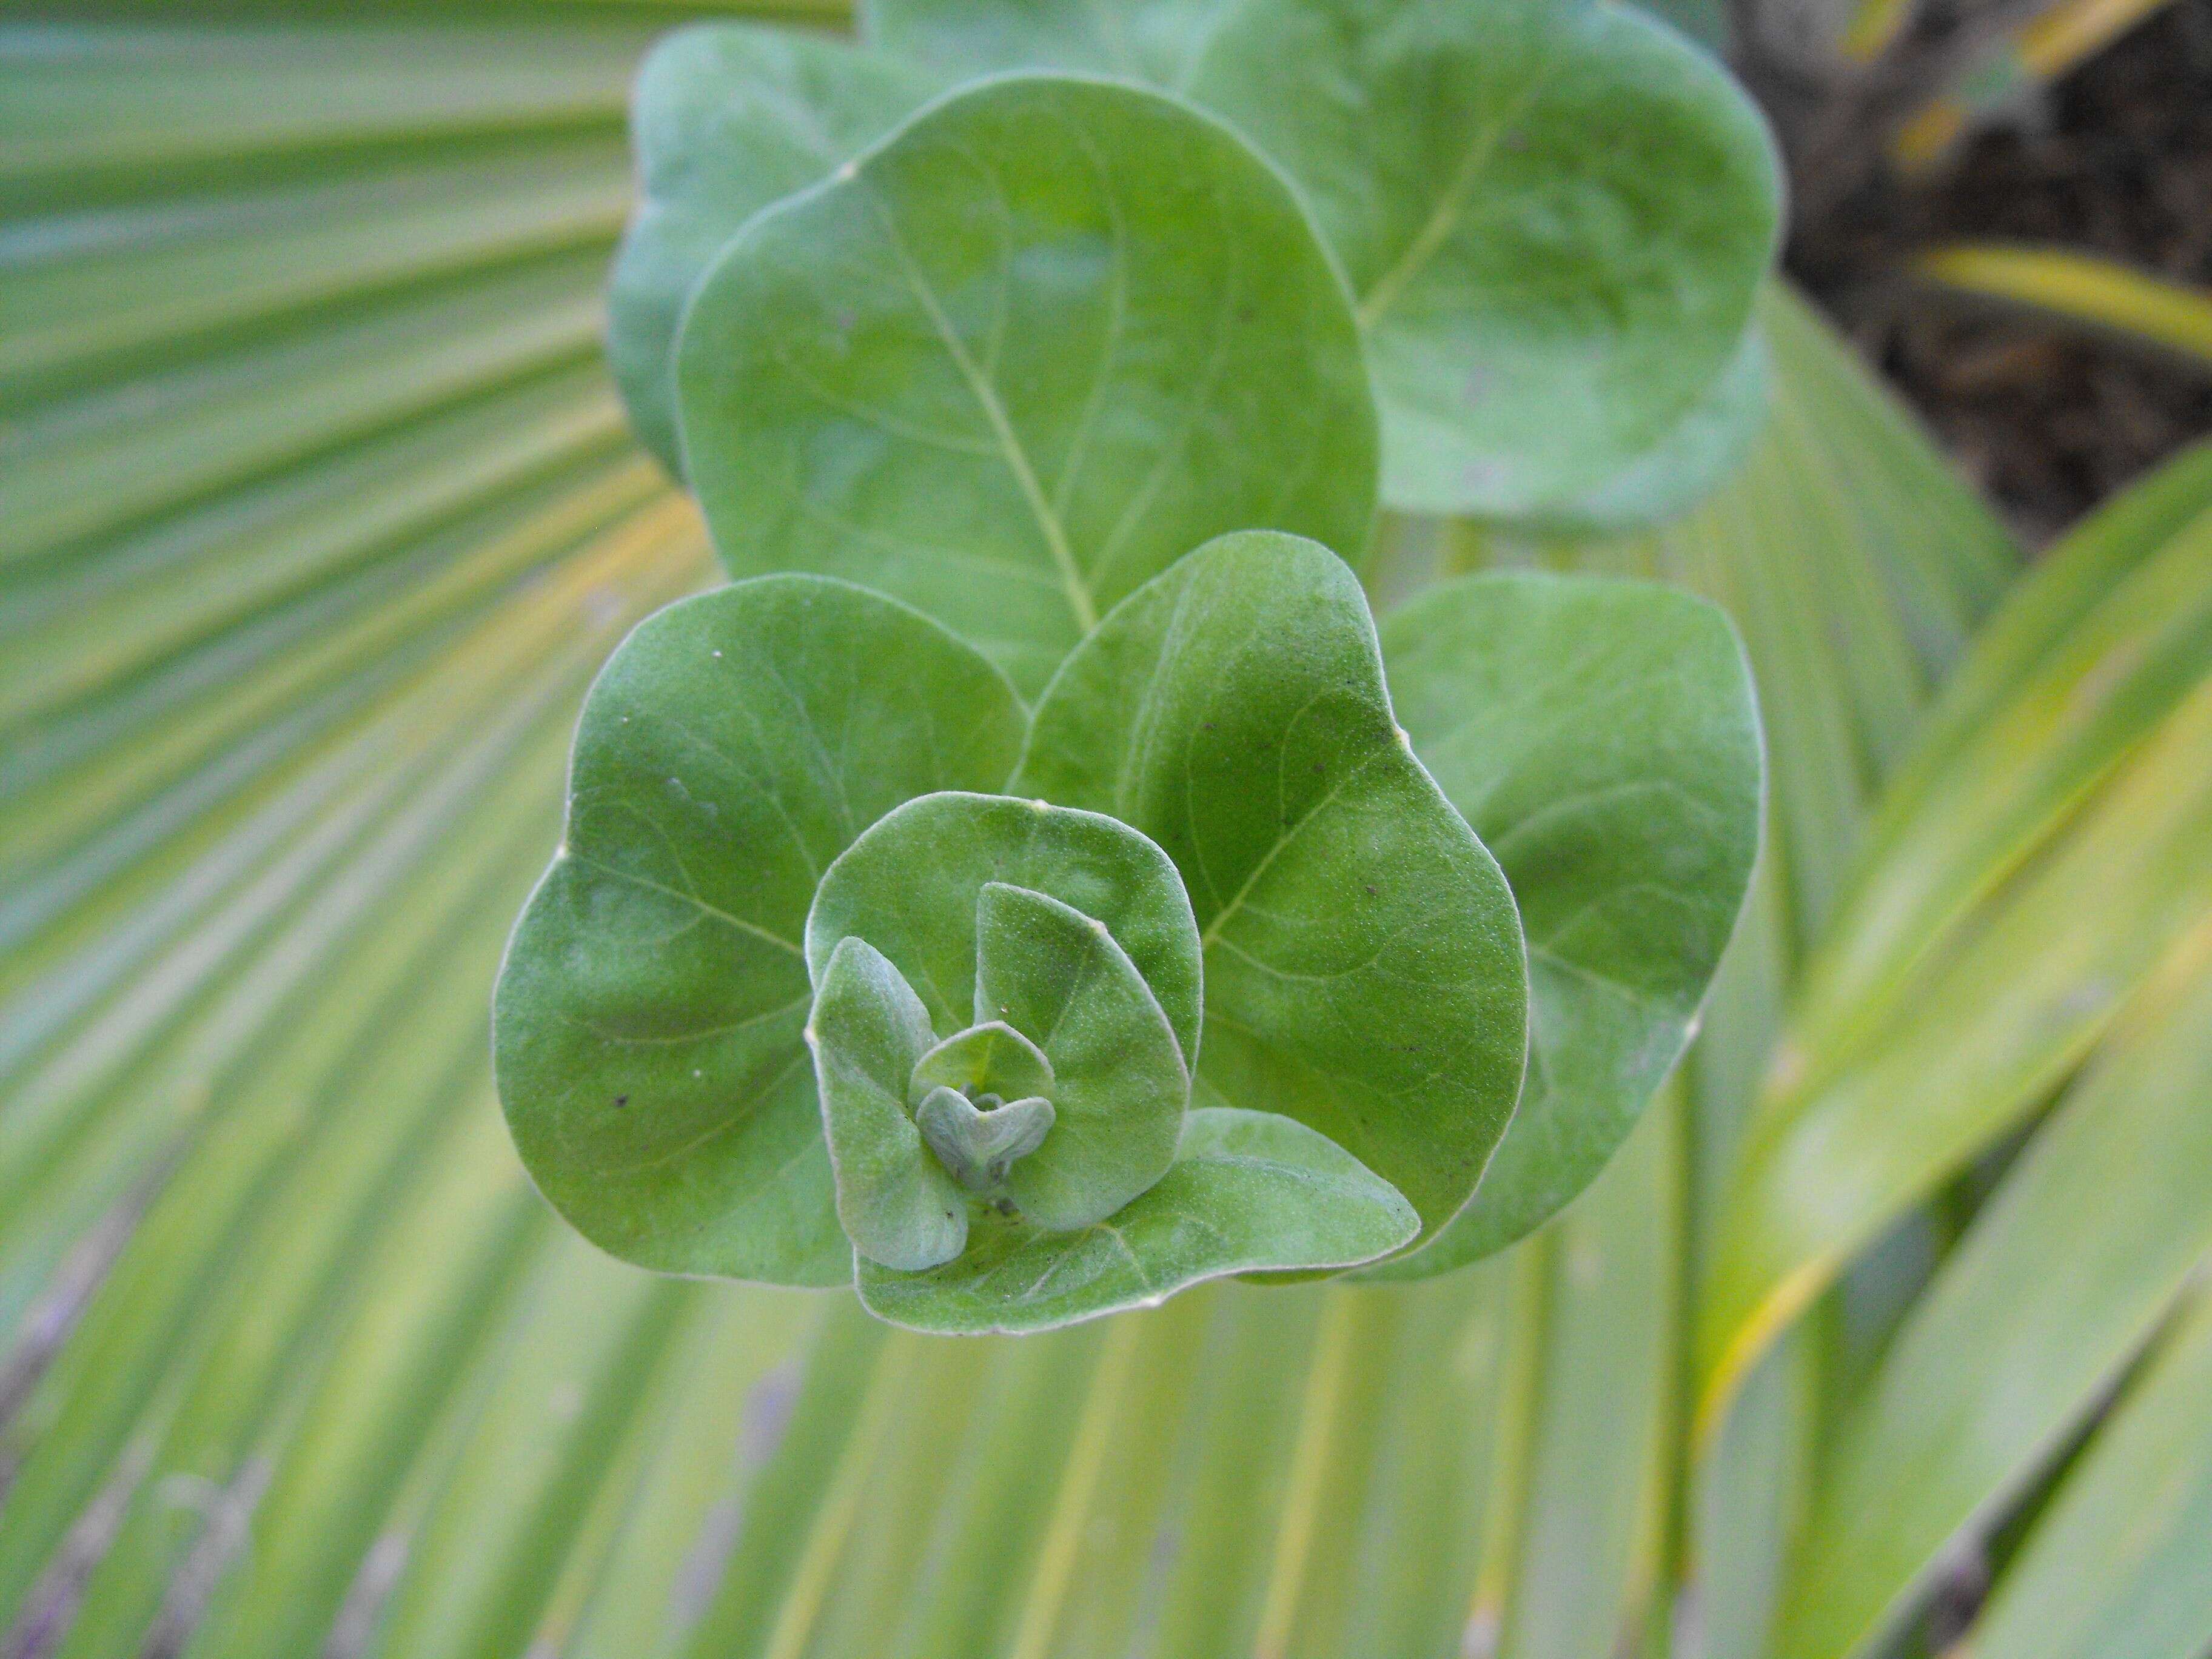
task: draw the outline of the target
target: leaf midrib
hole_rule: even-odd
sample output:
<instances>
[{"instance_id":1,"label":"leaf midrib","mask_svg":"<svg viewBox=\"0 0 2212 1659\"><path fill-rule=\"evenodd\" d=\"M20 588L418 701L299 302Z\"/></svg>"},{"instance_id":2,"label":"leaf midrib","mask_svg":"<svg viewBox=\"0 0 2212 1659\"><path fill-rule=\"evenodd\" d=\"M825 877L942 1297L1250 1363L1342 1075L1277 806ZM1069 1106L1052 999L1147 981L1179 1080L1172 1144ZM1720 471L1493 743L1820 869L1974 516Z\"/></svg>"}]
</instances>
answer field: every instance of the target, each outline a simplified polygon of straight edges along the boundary
<instances>
[{"instance_id":1,"label":"leaf midrib","mask_svg":"<svg viewBox=\"0 0 2212 1659\"><path fill-rule=\"evenodd\" d=\"M1360 298L1356 313L1362 332L1372 331L1404 289L1435 257L1459 225L1488 164L1510 127L1525 114L1547 85L1552 70L1549 65L1533 76L1523 92L1488 125L1475 133L1457 171L1420 228L1398 258Z\"/></svg>"},{"instance_id":2,"label":"leaf midrib","mask_svg":"<svg viewBox=\"0 0 2212 1659\"><path fill-rule=\"evenodd\" d=\"M1285 828L1200 934L1201 953L1220 939L1225 925L1240 909L1284 848L1298 837L1319 814L1334 803L1339 797L1389 751L1377 750L1354 764L1327 793L1316 800Z\"/></svg>"},{"instance_id":3,"label":"leaf midrib","mask_svg":"<svg viewBox=\"0 0 2212 1659\"><path fill-rule=\"evenodd\" d=\"M900 263L903 278L989 424L1002 455L1045 540L1079 632L1086 635L1097 627L1099 616L1061 522L1051 506L995 389L970 356L872 185L861 180L883 232Z\"/></svg>"}]
</instances>

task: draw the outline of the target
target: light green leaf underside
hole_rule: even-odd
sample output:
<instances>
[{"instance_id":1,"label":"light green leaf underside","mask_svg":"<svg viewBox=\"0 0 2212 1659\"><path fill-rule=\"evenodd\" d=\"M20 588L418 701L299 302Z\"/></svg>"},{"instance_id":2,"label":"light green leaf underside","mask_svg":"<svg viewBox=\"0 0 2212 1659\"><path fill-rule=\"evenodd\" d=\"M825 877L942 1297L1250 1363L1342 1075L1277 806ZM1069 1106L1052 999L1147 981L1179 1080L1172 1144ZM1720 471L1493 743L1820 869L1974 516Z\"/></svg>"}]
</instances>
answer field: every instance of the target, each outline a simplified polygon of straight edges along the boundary
<instances>
[{"instance_id":1,"label":"light green leaf underside","mask_svg":"<svg viewBox=\"0 0 2212 1659\"><path fill-rule=\"evenodd\" d=\"M1176 868L1161 849L1130 827L1105 815L998 795L946 793L912 800L872 825L824 874L805 921L806 965L818 977L836 943L849 935L865 938L894 963L928 1008L934 1028L945 1038L995 1018L975 1006L978 898L987 883L1004 883L1042 893L1102 924L1138 969L1164 1013L1182 1054L1195 1052L1200 1038L1200 961L1196 926Z\"/></svg>"},{"instance_id":2,"label":"light green leaf underside","mask_svg":"<svg viewBox=\"0 0 2212 1659\"><path fill-rule=\"evenodd\" d=\"M1210 30L1233 9L1232 0L861 0L859 9L862 37L886 52L902 54L959 77L1019 68L1042 68L1111 76L1147 82L1174 90L1182 85Z\"/></svg>"},{"instance_id":3,"label":"light green leaf underside","mask_svg":"<svg viewBox=\"0 0 2212 1659\"><path fill-rule=\"evenodd\" d=\"M565 843L518 926L497 989L496 1042L500 1086L519 1147L541 1189L580 1231L617 1255L664 1270L822 1284L844 1277L810 1064L800 1040L811 992L800 939L817 878L860 830L904 799L947 785L991 786L1006 775L1024 724L1019 702L989 664L927 619L896 603L823 578L785 575L741 584L676 605L643 624L609 663L587 702L577 736Z\"/></svg>"},{"instance_id":4,"label":"light green leaf underside","mask_svg":"<svg viewBox=\"0 0 2212 1659\"><path fill-rule=\"evenodd\" d=\"M1390 616L1382 641L1395 707L1437 783L1500 861L1519 910L1530 960L1532 1042L1528 1073L1512 1122L1473 1201L1425 1249L1383 1272L1442 1271L1522 1237L1579 1192L1617 1147L1688 1040L1695 1015L1738 917L1758 847L1763 778L1759 721L1747 665L1725 614L1692 595L1652 584L1532 574L1476 576L1435 588Z\"/></svg>"},{"instance_id":5,"label":"light green leaf underside","mask_svg":"<svg viewBox=\"0 0 2212 1659\"><path fill-rule=\"evenodd\" d=\"M1228 118L1297 182L1354 287L1382 416L1384 500L1403 510L1525 518L1565 512L1656 449L1711 391L1737 350L1776 239L1780 208L1776 156L1756 109L1712 59L1640 13L1616 5L1521 0L1249 0L1212 39L1191 80L1191 96Z\"/></svg>"},{"instance_id":6,"label":"light green leaf underside","mask_svg":"<svg viewBox=\"0 0 2212 1659\"><path fill-rule=\"evenodd\" d=\"M1200 1102L1287 1114L1329 1136L1407 1195L1431 1233L1465 1202L1511 1113L1523 1065L1528 989L1519 923L1498 867L1414 758L1394 721L1372 624L1352 573L1324 547L1277 533L1221 538L1130 598L1068 661L1040 702L1018 787L1113 814L1157 840L1182 872L1205 945L1206 1036L1197 1078Z\"/></svg>"},{"instance_id":7,"label":"light green leaf underside","mask_svg":"<svg viewBox=\"0 0 2212 1659\"><path fill-rule=\"evenodd\" d=\"M798 33L741 24L700 24L678 30L659 40L640 71L631 115L641 194L610 275L607 355L638 439L675 474L683 475L672 356L684 303L715 255L753 213L817 181L886 133L938 89L934 78L908 64Z\"/></svg>"},{"instance_id":8,"label":"light green leaf underside","mask_svg":"<svg viewBox=\"0 0 2212 1659\"><path fill-rule=\"evenodd\" d=\"M1115 601L1212 534L1257 524L1321 536L1354 553L1364 544L1374 503L1375 422L1347 298L1303 213L1279 178L1224 127L1166 97L1120 83L1019 76L981 83L936 104L830 182L752 221L703 279L678 343L678 391L691 476L723 558L737 574L799 568L847 576L909 601L980 645L1029 694Z\"/></svg>"},{"instance_id":9,"label":"light green leaf underside","mask_svg":"<svg viewBox=\"0 0 2212 1659\"><path fill-rule=\"evenodd\" d=\"M907 1272L935 1266L959 1255L967 1237L967 1200L953 1177L928 1149L905 1102L910 1077L933 1038L926 1011L891 965L862 939L847 939L833 952L812 1006L808 1030L840 1224L862 1256Z\"/></svg>"},{"instance_id":10,"label":"light green leaf underside","mask_svg":"<svg viewBox=\"0 0 2212 1659\"><path fill-rule=\"evenodd\" d=\"M1006 1179L1006 1193L1028 1219L1048 1229L1066 1230L1103 1222L1162 1177L1175 1156L1191 1088L1174 1030L1137 967L1102 922L1041 891L994 881L981 889L976 915L975 1012L979 1019L1003 1020L1032 1038L1051 1066L1054 1127L1042 1146L1012 1167Z\"/></svg>"},{"instance_id":11,"label":"light green leaf underside","mask_svg":"<svg viewBox=\"0 0 2212 1659\"><path fill-rule=\"evenodd\" d=\"M862 1301L879 1316L913 1328L939 1333L1032 1332L1161 1301L1176 1291L1207 1279L1262 1268L1328 1268L1372 1259L1407 1242L1418 1228L1418 1217L1395 1189L1328 1139L1279 1115L1215 1108L1190 1113L1175 1164L1157 1184L1106 1221L1073 1232L1043 1231L1015 1218L980 1212L971 1224L969 1249L957 1261L922 1274L901 1274L861 1264L859 1280Z\"/></svg>"}]
</instances>

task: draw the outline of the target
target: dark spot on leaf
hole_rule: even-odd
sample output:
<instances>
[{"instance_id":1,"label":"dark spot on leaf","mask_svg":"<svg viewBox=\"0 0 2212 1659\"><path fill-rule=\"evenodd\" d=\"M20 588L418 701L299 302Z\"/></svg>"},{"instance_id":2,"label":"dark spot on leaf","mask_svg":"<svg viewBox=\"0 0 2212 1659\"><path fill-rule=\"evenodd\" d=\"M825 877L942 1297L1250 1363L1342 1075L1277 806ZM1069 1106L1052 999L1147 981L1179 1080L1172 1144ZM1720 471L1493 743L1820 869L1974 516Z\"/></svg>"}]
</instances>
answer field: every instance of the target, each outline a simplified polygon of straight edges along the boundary
<instances>
[{"instance_id":1,"label":"dark spot on leaf","mask_svg":"<svg viewBox=\"0 0 2212 1659\"><path fill-rule=\"evenodd\" d=\"M613 1105L617 1108L626 1107L629 1103L629 1097L625 1093L614 1097Z\"/></svg>"},{"instance_id":2,"label":"dark spot on leaf","mask_svg":"<svg viewBox=\"0 0 2212 1659\"><path fill-rule=\"evenodd\" d=\"M1370 884L1364 884L1366 893L1370 896L1376 896L1376 887Z\"/></svg>"}]
</instances>

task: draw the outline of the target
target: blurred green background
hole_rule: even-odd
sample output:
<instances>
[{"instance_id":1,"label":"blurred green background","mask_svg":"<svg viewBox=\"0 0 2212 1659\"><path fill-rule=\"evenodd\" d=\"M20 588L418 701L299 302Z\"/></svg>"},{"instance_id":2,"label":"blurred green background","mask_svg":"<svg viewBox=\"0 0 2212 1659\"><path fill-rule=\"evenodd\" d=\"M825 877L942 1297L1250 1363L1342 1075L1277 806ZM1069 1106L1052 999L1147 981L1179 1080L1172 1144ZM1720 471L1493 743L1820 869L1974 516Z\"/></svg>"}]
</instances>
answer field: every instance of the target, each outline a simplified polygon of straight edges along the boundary
<instances>
[{"instance_id":1,"label":"blurred green background","mask_svg":"<svg viewBox=\"0 0 2212 1659\"><path fill-rule=\"evenodd\" d=\"M597 1255L530 1191L490 1093L484 1005L507 927L557 831L566 744L583 685L630 623L714 576L695 512L633 445L600 362L600 285L630 194L623 108L636 57L674 11L613 4L159 7L0 19L0 1659L105 1655L1038 1659L1449 1659L1923 1654L2197 1659L2212 1640L2212 453L2185 453L2033 566L1806 304L1778 285L1765 301L1778 380L1770 423L1738 477L1689 520L1629 543L1503 547L1463 525L1394 524L1377 589L1498 557L1660 575L1728 605L1754 659L1771 750L1767 847L1753 897L1692 1055L1593 1190L1510 1255L1412 1289L1199 1290L1158 1310L1025 1340L929 1339L878 1326L847 1297L657 1279Z\"/></svg>"}]
</instances>

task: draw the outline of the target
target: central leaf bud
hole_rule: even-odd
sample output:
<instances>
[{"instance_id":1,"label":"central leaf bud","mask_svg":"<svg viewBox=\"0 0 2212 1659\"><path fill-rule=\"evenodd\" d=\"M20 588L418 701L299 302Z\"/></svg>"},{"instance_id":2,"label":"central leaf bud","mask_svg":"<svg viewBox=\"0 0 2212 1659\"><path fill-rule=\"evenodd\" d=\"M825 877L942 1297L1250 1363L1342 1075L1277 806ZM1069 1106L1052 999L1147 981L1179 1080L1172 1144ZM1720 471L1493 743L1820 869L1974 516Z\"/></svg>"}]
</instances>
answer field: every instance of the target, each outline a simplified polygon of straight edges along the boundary
<instances>
[{"instance_id":1,"label":"central leaf bud","mask_svg":"<svg viewBox=\"0 0 2212 1659\"><path fill-rule=\"evenodd\" d=\"M1190 1092L1189 1072L1170 1001L1196 1034L1196 930L1172 866L1153 844L1110 818L995 797L942 795L908 803L864 834L823 878L808 930L810 960L821 960L811 1034L841 1220L863 1256L900 1271L919 1271L960 1255L976 1214L1058 1232L1104 1220L1159 1181L1173 1162Z\"/></svg>"},{"instance_id":2,"label":"central leaf bud","mask_svg":"<svg viewBox=\"0 0 2212 1659\"><path fill-rule=\"evenodd\" d=\"M915 1120L922 1139L951 1175L968 1191L989 1196L1001 1192L1015 1161L1039 1148L1053 1123L1055 1112L1049 1100L1036 1096L1004 1104L997 1095L986 1094L977 1102L949 1087L933 1089L916 1112Z\"/></svg>"},{"instance_id":3,"label":"central leaf bud","mask_svg":"<svg viewBox=\"0 0 2212 1659\"><path fill-rule=\"evenodd\" d=\"M1051 1063L1033 1042L1003 1021L990 1021L968 1028L935 1046L916 1064L907 1091L923 1140L963 1188L981 1195L999 1196L1014 1161L1037 1149L1056 1115L1050 1100L1054 1081Z\"/></svg>"}]
</instances>

